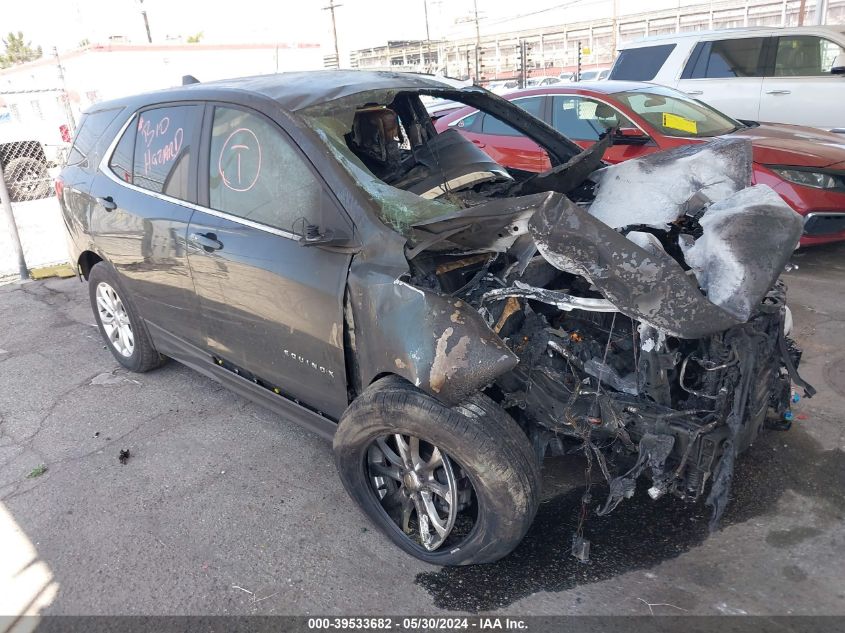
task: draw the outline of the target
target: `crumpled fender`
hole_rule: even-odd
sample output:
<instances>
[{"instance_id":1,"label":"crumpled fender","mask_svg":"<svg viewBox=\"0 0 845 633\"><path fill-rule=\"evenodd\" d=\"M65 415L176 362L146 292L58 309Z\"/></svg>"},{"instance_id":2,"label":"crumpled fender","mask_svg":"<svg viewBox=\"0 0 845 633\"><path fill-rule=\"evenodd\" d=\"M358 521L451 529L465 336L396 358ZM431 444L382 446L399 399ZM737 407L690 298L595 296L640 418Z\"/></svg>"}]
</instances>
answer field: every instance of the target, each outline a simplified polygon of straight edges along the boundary
<instances>
[{"instance_id":1,"label":"crumpled fender","mask_svg":"<svg viewBox=\"0 0 845 633\"><path fill-rule=\"evenodd\" d=\"M544 206L529 221L529 230L541 255L556 268L584 276L625 315L648 323L676 337L692 339L723 331L743 321L709 301L675 261L669 255L648 252L561 195L557 194L557 204ZM771 277L769 287L783 267L778 259L767 272Z\"/></svg>"},{"instance_id":2,"label":"crumpled fender","mask_svg":"<svg viewBox=\"0 0 845 633\"><path fill-rule=\"evenodd\" d=\"M392 373L402 377L450 407L457 404L518 364L518 358L490 328L474 308L463 301L425 291L396 278L390 278L381 271L370 269L360 284L351 276L349 285L354 317L354 335L358 374L364 387L381 374Z\"/></svg>"}]
</instances>

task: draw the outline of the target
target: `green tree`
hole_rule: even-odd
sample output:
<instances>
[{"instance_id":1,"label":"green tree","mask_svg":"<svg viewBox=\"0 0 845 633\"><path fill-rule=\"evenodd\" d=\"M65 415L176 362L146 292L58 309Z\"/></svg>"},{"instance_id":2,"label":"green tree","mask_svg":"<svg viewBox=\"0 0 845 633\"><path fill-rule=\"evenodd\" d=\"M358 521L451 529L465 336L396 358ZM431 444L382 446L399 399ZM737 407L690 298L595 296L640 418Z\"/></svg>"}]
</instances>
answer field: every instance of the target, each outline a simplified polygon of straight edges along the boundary
<instances>
[{"instance_id":1,"label":"green tree","mask_svg":"<svg viewBox=\"0 0 845 633\"><path fill-rule=\"evenodd\" d=\"M0 56L0 68L6 68L13 65L23 63L37 59L42 56L42 50L40 46L33 48L30 41L25 41L22 31L18 31L18 33L9 32L7 38L2 39L5 46L5 53Z\"/></svg>"}]
</instances>

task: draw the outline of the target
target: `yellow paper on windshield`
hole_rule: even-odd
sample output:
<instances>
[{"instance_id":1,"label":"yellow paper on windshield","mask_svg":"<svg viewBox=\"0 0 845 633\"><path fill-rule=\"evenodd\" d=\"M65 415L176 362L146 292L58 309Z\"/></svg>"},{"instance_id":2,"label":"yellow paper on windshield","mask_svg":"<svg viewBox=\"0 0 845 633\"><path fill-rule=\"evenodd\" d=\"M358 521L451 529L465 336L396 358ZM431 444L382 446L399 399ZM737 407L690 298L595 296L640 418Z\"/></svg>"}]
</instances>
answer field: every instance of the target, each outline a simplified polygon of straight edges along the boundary
<instances>
[{"instance_id":1,"label":"yellow paper on windshield","mask_svg":"<svg viewBox=\"0 0 845 633\"><path fill-rule=\"evenodd\" d=\"M667 113L663 113L663 127L678 130L695 134L697 131L697 122L674 114Z\"/></svg>"}]
</instances>

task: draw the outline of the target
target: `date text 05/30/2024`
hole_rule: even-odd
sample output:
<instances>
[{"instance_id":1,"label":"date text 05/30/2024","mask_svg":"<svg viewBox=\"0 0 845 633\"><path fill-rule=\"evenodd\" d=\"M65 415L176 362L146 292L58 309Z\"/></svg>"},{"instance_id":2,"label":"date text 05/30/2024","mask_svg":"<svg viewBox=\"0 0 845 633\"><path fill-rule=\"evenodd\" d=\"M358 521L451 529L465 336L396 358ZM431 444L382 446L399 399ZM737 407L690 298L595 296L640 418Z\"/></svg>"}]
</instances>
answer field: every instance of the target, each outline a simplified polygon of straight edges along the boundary
<instances>
[{"instance_id":1,"label":"date text 05/30/2024","mask_svg":"<svg viewBox=\"0 0 845 633\"><path fill-rule=\"evenodd\" d=\"M524 631L528 628L526 622L520 618L498 617L476 617L472 618L460 617L455 618L433 617L406 617L402 618L380 617L339 617L321 618L308 618L308 628L315 630L396 630L400 631L421 630L519 630Z\"/></svg>"}]
</instances>

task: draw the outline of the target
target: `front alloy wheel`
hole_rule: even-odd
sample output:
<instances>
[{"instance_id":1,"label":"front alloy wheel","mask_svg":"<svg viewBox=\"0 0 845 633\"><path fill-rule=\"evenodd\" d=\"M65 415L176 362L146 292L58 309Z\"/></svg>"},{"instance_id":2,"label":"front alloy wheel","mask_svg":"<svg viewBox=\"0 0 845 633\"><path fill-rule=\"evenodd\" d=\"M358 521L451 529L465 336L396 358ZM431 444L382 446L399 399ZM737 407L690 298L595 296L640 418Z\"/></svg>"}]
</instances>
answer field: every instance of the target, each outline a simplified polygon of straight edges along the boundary
<instances>
[{"instance_id":1,"label":"front alloy wheel","mask_svg":"<svg viewBox=\"0 0 845 633\"><path fill-rule=\"evenodd\" d=\"M471 484L464 478L461 489L452 462L446 453L432 444L414 436L396 433L378 438L368 447L367 466L370 482L384 510L406 535L415 539L428 551L435 551L446 541L453 529L459 511L468 506L472 495Z\"/></svg>"},{"instance_id":2,"label":"front alloy wheel","mask_svg":"<svg viewBox=\"0 0 845 633\"><path fill-rule=\"evenodd\" d=\"M456 407L448 407L398 376L387 376L373 382L350 405L340 419L333 443L335 460L343 485L365 514L395 545L418 559L437 565L464 565L495 561L510 552L524 536L537 510L540 486L539 463L522 428L496 403L478 392Z\"/></svg>"}]
</instances>

